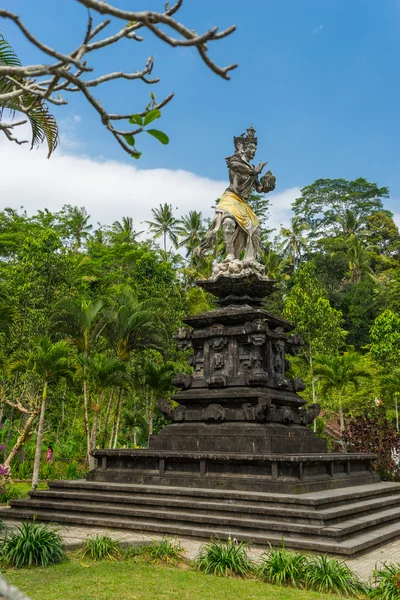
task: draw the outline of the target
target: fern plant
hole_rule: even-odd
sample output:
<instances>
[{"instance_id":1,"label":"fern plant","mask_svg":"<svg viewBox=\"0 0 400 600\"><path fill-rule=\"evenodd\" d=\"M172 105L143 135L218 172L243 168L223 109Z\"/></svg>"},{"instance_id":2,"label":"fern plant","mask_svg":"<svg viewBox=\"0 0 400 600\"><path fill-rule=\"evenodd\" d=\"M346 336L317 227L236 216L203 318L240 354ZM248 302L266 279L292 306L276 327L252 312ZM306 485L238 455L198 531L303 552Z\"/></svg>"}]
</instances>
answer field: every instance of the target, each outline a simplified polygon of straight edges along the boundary
<instances>
[{"instance_id":1,"label":"fern plant","mask_svg":"<svg viewBox=\"0 0 400 600\"><path fill-rule=\"evenodd\" d=\"M238 542L230 538L225 542L218 540L211 540L211 542L201 547L198 555L196 561L198 568L206 573L209 573L221 576L227 576L232 574L244 577L248 575L253 569L253 565L248 556L246 543Z\"/></svg>"},{"instance_id":2,"label":"fern plant","mask_svg":"<svg viewBox=\"0 0 400 600\"><path fill-rule=\"evenodd\" d=\"M60 530L50 524L46 524L33 522L29 523L25 521L22 525L6 535L1 546L1 555L4 562L11 566L18 568L38 566L47 567L53 564L61 562L65 557L64 547L62 538L58 532Z\"/></svg>"}]
</instances>

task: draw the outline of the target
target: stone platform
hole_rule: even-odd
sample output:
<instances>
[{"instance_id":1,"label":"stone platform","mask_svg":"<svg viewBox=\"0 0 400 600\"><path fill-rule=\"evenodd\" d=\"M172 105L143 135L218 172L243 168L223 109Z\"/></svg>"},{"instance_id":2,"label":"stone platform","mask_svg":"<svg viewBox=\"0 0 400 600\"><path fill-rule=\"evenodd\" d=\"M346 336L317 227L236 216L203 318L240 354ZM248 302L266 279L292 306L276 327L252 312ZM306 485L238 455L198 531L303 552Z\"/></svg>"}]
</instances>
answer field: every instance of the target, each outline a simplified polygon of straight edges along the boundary
<instances>
[{"instance_id":1,"label":"stone platform","mask_svg":"<svg viewBox=\"0 0 400 600\"><path fill-rule=\"evenodd\" d=\"M40 521L50 521L66 524L131 531L206 539L218 537L223 540L231 537L267 548L268 543L281 547L283 538L286 547L336 555L353 556L400 536L400 484L382 483L300 494L282 494L179 487L175 486L108 483L85 481L49 481L50 490L32 492L30 499L11 501L11 508L0 510L0 518L24 520L36 518Z\"/></svg>"},{"instance_id":2,"label":"stone platform","mask_svg":"<svg viewBox=\"0 0 400 600\"><path fill-rule=\"evenodd\" d=\"M336 454L332 453L292 454L274 454L206 452L179 452L160 450L119 450L108 449L95 451L94 455L98 461L98 467L88 474L87 481L133 483L176 487L255 491L267 493L297 494L379 482L379 477L374 473L372 463L374 455L362 454Z\"/></svg>"}]
</instances>

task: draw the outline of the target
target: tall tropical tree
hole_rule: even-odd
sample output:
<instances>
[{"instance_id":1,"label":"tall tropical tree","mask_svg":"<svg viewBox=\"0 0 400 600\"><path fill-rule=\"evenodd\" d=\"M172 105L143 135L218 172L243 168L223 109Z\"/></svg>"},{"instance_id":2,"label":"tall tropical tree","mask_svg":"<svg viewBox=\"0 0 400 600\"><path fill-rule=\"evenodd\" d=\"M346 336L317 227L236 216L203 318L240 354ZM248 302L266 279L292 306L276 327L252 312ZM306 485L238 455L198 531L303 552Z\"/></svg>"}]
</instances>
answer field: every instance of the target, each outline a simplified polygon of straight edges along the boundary
<instances>
[{"instance_id":1,"label":"tall tropical tree","mask_svg":"<svg viewBox=\"0 0 400 600\"><path fill-rule=\"evenodd\" d=\"M131 217L123 216L121 221L115 220L112 226L112 232L118 242L123 243L131 244L135 242L138 235L144 232L135 232L133 225L133 218Z\"/></svg>"},{"instance_id":2,"label":"tall tropical tree","mask_svg":"<svg viewBox=\"0 0 400 600\"><path fill-rule=\"evenodd\" d=\"M28 93L19 94L20 86L24 85L25 81L17 78L13 82L8 76L0 76L0 93L3 97L0 106L0 124L5 110L12 114L15 112L23 113L28 119L32 130L31 147L46 141L48 148L48 158L58 145L58 127L54 116L49 113L47 103L41 98ZM0 66L5 66L20 67L21 63L17 55L0 32ZM10 129L4 128L3 131L9 140L13 139Z\"/></svg>"},{"instance_id":3,"label":"tall tropical tree","mask_svg":"<svg viewBox=\"0 0 400 600\"><path fill-rule=\"evenodd\" d=\"M394 367L390 373L382 376L381 381L381 385L383 389L388 391L392 395L394 396L395 404L396 424L396 428L399 432L399 418L398 401L400 394L400 367Z\"/></svg>"},{"instance_id":4,"label":"tall tropical tree","mask_svg":"<svg viewBox=\"0 0 400 600\"><path fill-rule=\"evenodd\" d=\"M325 396L332 392L336 393L337 397L340 427L341 435L345 429L344 420L343 401L345 393L351 388L357 390L361 381L366 378L370 378L370 373L363 366L359 355L355 353L343 353L345 354L334 356L322 356L315 360L314 365L314 374L318 377L321 387L321 392Z\"/></svg>"},{"instance_id":5,"label":"tall tropical tree","mask_svg":"<svg viewBox=\"0 0 400 600\"><path fill-rule=\"evenodd\" d=\"M344 236L350 236L359 235L364 227L364 224L358 213L354 210L347 208L344 213L336 215L336 220L340 228L340 233Z\"/></svg>"},{"instance_id":6,"label":"tall tropical tree","mask_svg":"<svg viewBox=\"0 0 400 600\"><path fill-rule=\"evenodd\" d=\"M109 417L114 390L129 389L129 380L127 376L127 364L113 356L108 356L103 353L99 353L88 359L88 375L89 379L88 384L92 402L91 409L94 415L91 431L89 465L90 470L95 467L95 460L92 454L96 447L99 419L99 415L104 403L104 396L108 390L110 393L109 400L105 417L104 430L104 434L106 435Z\"/></svg>"},{"instance_id":7,"label":"tall tropical tree","mask_svg":"<svg viewBox=\"0 0 400 600\"><path fill-rule=\"evenodd\" d=\"M107 340L114 351L117 359L128 364L134 351L152 349L162 352L166 343L166 331L164 325L155 310L164 304L160 299L153 299L139 302L128 286L122 286L115 299L115 306L104 314L102 334ZM116 447L118 437L120 418L124 400L123 388L121 389L118 398L115 414L115 420L114 447Z\"/></svg>"},{"instance_id":8,"label":"tall tropical tree","mask_svg":"<svg viewBox=\"0 0 400 600\"><path fill-rule=\"evenodd\" d=\"M174 247L177 247L178 239L179 221L174 216L172 206L173 205L165 203L159 206L159 208L152 209L153 217L154 221L145 221L149 226L149 230L153 235L154 240L163 237L163 248L166 253L167 249L167 237L169 237Z\"/></svg>"},{"instance_id":9,"label":"tall tropical tree","mask_svg":"<svg viewBox=\"0 0 400 600\"><path fill-rule=\"evenodd\" d=\"M300 220L300 217L296 216L291 219L291 226L287 228L282 227L280 232L283 239L281 246L282 249L289 259L291 267L292 266L294 270L298 265L302 251L307 247L307 239L303 234L308 229L308 225Z\"/></svg>"},{"instance_id":10,"label":"tall tropical tree","mask_svg":"<svg viewBox=\"0 0 400 600\"><path fill-rule=\"evenodd\" d=\"M159 363L149 358L143 362L142 378L139 374L139 378L143 380L138 383L144 385L146 394L147 403L147 415L149 438L153 431L154 412L158 400L170 395L174 388L172 381L176 371L176 365L170 362L163 363Z\"/></svg>"},{"instance_id":11,"label":"tall tropical tree","mask_svg":"<svg viewBox=\"0 0 400 600\"><path fill-rule=\"evenodd\" d=\"M88 238L89 234L92 229L92 225L90 223L90 217L85 207L79 207L68 205L64 205L60 219L60 223L64 229L66 238L72 238L72 245L73 253L76 255L81 247L82 241Z\"/></svg>"},{"instance_id":12,"label":"tall tropical tree","mask_svg":"<svg viewBox=\"0 0 400 600\"><path fill-rule=\"evenodd\" d=\"M182 239L179 243L179 247L185 246L186 250L186 256L187 258L192 256L195 248L198 246L205 232L205 228L203 222L202 213L195 211L189 211L189 213L181 218L178 225L177 232Z\"/></svg>"},{"instance_id":13,"label":"tall tropical tree","mask_svg":"<svg viewBox=\"0 0 400 600\"><path fill-rule=\"evenodd\" d=\"M266 251L261 253L261 260L265 267L265 273L267 277L271 279L278 280L284 278L284 272L288 265L288 259L283 257L277 252L271 248ZM288 276L285 277L289 278Z\"/></svg>"},{"instance_id":14,"label":"tall tropical tree","mask_svg":"<svg viewBox=\"0 0 400 600\"><path fill-rule=\"evenodd\" d=\"M353 234L349 238L347 246L347 254L349 269L349 278L352 283L358 283L365 277L373 277L373 271L370 265L371 261L371 254L368 247L364 245L363 241Z\"/></svg>"},{"instance_id":15,"label":"tall tropical tree","mask_svg":"<svg viewBox=\"0 0 400 600\"><path fill-rule=\"evenodd\" d=\"M63 340L53 343L49 338L42 338L38 343L31 351L16 351L10 358L9 365L9 369L12 373L18 371L33 375L40 383L42 387L40 412L32 481L32 489L36 489L39 478L41 451L48 391L48 385L55 384L61 379L72 380L76 369L76 353L70 342Z\"/></svg>"},{"instance_id":16,"label":"tall tropical tree","mask_svg":"<svg viewBox=\"0 0 400 600\"><path fill-rule=\"evenodd\" d=\"M88 363L89 353L93 344L97 339L101 332L100 314L104 304L103 299L97 299L92 301L82 300L66 300L59 303L53 316L52 321L52 326L54 331L65 335L78 350L81 354L82 360L83 397L84 401L84 419L87 444L87 457L89 460L90 452L90 435L89 420L88 397Z\"/></svg>"}]
</instances>

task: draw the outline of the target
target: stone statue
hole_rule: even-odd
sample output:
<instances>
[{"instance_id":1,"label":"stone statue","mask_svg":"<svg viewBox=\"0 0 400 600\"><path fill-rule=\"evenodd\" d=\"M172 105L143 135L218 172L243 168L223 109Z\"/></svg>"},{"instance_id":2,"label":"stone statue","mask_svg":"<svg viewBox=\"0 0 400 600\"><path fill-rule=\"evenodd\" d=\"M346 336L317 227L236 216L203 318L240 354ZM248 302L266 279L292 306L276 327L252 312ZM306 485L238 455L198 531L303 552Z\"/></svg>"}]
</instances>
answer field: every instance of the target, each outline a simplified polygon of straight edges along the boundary
<instances>
[{"instance_id":1,"label":"stone statue","mask_svg":"<svg viewBox=\"0 0 400 600\"><path fill-rule=\"evenodd\" d=\"M241 136L234 137L235 154L226 158L229 171L230 185L225 191L216 208L216 213L211 226L196 251L199 256L204 255L205 251L214 245L217 232L221 227L226 248L226 257L223 263L238 262L242 252L244 250L243 262L248 265L253 262L257 265L256 256L259 251L260 237L259 219L247 202L252 189L262 193L267 193L274 190L276 179L269 170L261 179L258 179L267 163L260 161L256 167L250 162L255 156L257 145L257 140L252 124L247 130L247 136L244 132Z\"/></svg>"}]
</instances>

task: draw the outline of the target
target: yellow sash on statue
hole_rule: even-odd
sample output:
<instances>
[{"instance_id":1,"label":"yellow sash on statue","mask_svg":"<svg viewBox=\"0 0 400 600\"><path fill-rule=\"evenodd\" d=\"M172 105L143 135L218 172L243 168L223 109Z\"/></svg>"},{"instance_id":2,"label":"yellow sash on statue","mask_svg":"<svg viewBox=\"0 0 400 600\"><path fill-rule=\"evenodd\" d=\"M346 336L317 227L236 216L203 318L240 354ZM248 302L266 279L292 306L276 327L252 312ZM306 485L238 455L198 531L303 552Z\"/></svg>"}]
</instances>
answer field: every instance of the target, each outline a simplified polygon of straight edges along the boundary
<instances>
[{"instance_id":1,"label":"yellow sash on statue","mask_svg":"<svg viewBox=\"0 0 400 600\"><path fill-rule=\"evenodd\" d=\"M216 208L217 211L226 211L233 215L238 224L245 230L254 229L259 225L259 220L257 216L249 205L237 195L230 191L226 191L221 198Z\"/></svg>"}]
</instances>

